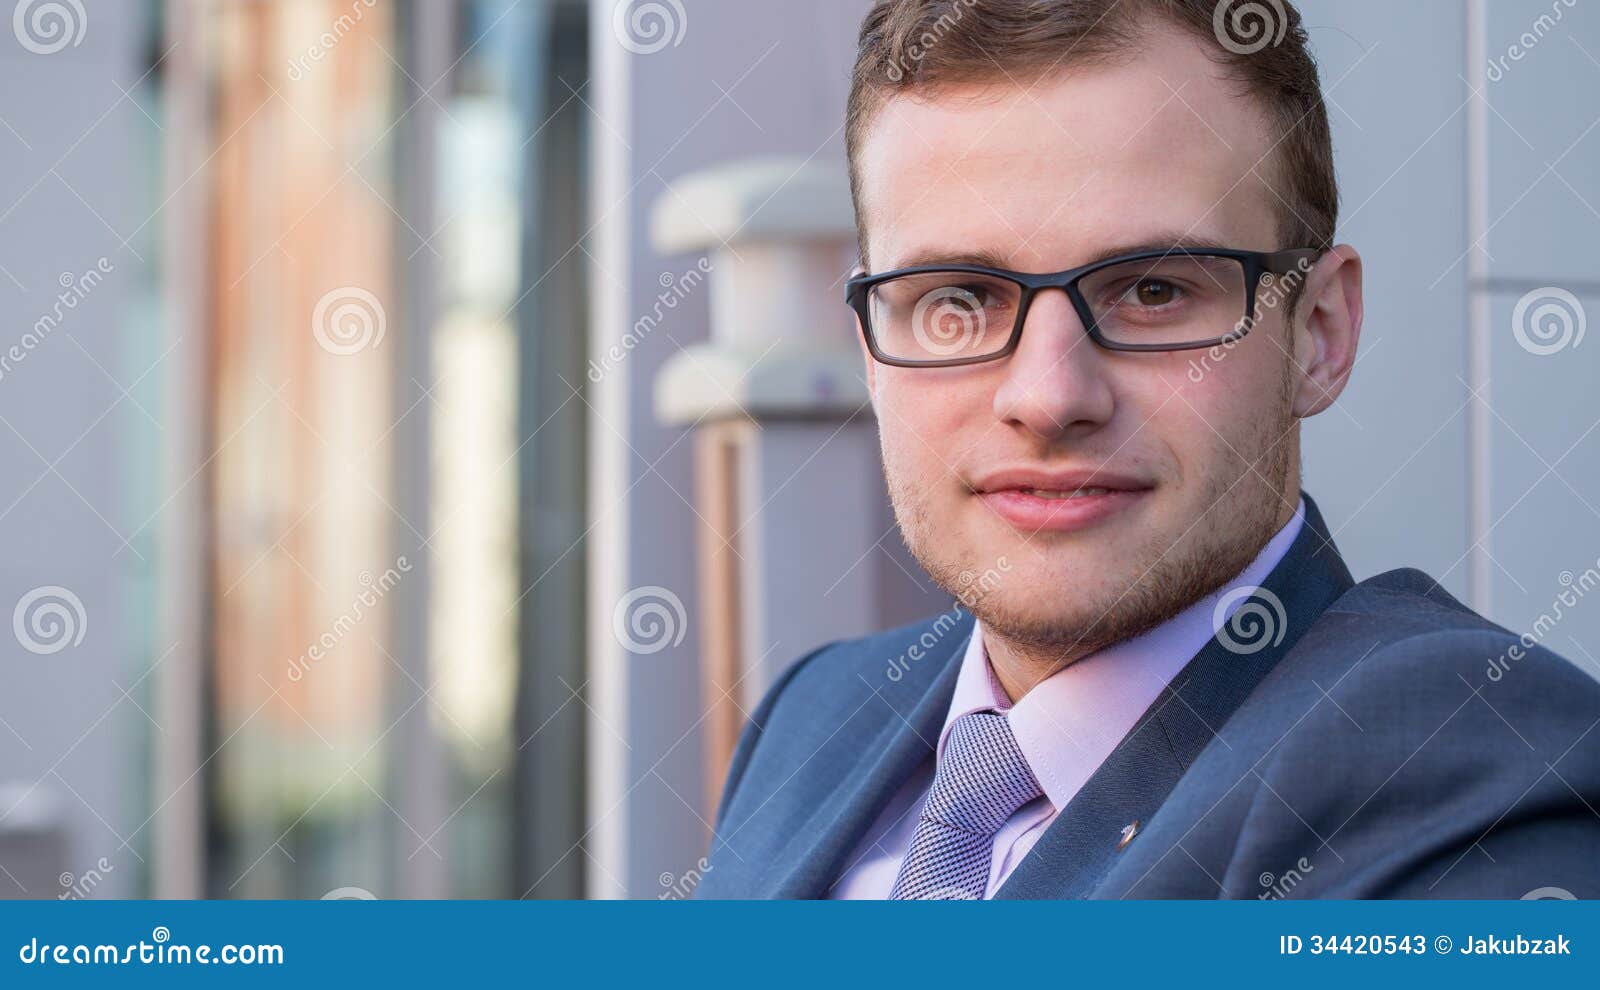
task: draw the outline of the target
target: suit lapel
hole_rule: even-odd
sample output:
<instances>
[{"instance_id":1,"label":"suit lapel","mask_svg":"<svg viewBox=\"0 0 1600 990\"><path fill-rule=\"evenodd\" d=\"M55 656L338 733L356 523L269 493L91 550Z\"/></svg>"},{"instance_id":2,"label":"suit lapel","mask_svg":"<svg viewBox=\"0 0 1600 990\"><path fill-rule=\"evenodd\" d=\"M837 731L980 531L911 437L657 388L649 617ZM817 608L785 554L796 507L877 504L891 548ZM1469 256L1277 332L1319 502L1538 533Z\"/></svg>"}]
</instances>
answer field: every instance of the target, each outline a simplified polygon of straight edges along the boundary
<instances>
[{"instance_id":1,"label":"suit lapel","mask_svg":"<svg viewBox=\"0 0 1600 990\"><path fill-rule=\"evenodd\" d=\"M949 635L938 645L948 650L908 668L899 683L873 690L863 705L841 726L837 743L863 755L839 784L822 797L815 815L796 831L769 875L779 878L775 888L761 895L783 899L823 898L846 866L847 859L883 807L923 761L932 757L949 707L961 661L971 637L972 617L963 615L966 635Z\"/></svg>"},{"instance_id":2,"label":"suit lapel","mask_svg":"<svg viewBox=\"0 0 1600 990\"><path fill-rule=\"evenodd\" d=\"M1306 511L1303 529L1252 599L1263 606L1272 626L1255 650L1255 641L1231 649L1215 636L1165 689L1051 825L997 893L996 898L1081 898L1089 895L1125 847L1135 841L1196 757L1217 738L1226 720L1328 606L1354 583L1310 497L1303 495Z\"/></svg>"}]
</instances>

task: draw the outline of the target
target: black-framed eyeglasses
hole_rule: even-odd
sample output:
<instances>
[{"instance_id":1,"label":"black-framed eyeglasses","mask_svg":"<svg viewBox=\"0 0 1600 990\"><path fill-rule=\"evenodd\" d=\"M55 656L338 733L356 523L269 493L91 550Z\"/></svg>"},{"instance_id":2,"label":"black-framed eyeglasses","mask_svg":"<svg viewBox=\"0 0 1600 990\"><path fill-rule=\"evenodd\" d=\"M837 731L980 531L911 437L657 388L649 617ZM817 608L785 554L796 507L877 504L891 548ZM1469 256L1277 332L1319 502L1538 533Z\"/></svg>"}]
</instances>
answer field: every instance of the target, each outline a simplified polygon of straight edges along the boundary
<instances>
[{"instance_id":1,"label":"black-framed eyeglasses","mask_svg":"<svg viewBox=\"0 0 1600 990\"><path fill-rule=\"evenodd\" d=\"M973 265L928 265L854 277L846 283L846 302L857 312L870 354L881 363L909 367L943 367L1003 359L1017 348L1030 304L1041 290L1059 288L1066 292L1091 340L1100 347L1121 351L1170 351L1212 347L1242 338L1260 317L1257 290L1279 276L1271 301L1274 305L1295 290L1321 252L1315 249L1294 249L1277 252L1177 248L1128 254L1051 274L1031 274Z\"/></svg>"}]
</instances>

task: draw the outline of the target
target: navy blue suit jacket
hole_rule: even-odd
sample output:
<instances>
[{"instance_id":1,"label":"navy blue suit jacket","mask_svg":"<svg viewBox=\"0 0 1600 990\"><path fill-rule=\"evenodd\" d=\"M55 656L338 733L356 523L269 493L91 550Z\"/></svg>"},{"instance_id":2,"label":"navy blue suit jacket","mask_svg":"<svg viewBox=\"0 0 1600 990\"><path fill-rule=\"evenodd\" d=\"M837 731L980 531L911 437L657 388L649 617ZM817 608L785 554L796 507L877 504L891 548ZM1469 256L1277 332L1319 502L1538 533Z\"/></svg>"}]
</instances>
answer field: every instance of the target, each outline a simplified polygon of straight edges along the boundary
<instances>
[{"instance_id":1,"label":"navy blue suit jacket","mask_svg":"<svg viewBox=\"0 0 1600 990\"><path fill-rule=\"evenodd\" d=\"M1552 887L1582 898L1600 897L1600 682L1547 649L1520 647L1518 637L1465 608L1418 570L1398 570L1355 584L1308 497L1305 527L1263 586L1284 605L1281 631L1254 652L1234 652L1216 637L1191 660L1054 821L996 894L1002 898L1425 897L1517 898ZM813 898L827 895L864 833L909 774L933 754L972 625L971 616L956 610L923 623L821 648L794 664L769 691L742 735L725 784L707 871L696 895L709 898Z\"/></svg>"}]
</instances>

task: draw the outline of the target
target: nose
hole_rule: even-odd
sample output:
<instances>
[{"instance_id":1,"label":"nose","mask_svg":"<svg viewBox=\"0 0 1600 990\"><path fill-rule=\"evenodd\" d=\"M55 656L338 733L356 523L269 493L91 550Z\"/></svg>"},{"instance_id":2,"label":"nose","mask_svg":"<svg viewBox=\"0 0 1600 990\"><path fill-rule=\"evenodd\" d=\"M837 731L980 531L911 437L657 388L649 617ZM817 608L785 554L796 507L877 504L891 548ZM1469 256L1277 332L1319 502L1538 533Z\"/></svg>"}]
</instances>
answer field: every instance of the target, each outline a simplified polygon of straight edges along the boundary
<instances>
[{"instance_id":1,"label":"nose","mask_svg":"<svg viewBox=\"0 0 1600 990\"><path fill-rule=\"evenodd\" d=\"M1006 361L1006 376L994 397L994 411L1001 421L1021 427L1043 439L1053 441L1092 432L1109 422L1114 408L1114 395L1106 376L1108 355L1091 341L1077 312L1064 291L1050 290L1036 294L1028 310L1017 350Z\"/></svg>"}]
</instances>

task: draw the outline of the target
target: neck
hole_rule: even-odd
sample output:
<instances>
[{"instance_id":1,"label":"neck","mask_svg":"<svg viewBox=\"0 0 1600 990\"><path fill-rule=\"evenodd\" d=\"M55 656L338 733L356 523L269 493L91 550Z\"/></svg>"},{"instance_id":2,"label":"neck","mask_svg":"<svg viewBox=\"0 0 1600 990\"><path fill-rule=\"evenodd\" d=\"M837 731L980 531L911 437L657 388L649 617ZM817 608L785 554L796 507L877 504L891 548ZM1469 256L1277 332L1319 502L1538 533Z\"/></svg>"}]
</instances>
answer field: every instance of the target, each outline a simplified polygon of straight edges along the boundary
<instances>
[{"instance_id":1,"label":"neck","mask_svg":"<svg viewBox=\"0 0 1600 990\"><path fill-rule=\"evenodd\" d=\"M1017 642L984 627L983 644L991 667L1000 685L1012 703L1019 701L1026 693L1043 681L1065 667L1095 652L1093 648L1081 647L1064 651L1046 650Z\"/></svg>"}]
</instances>

